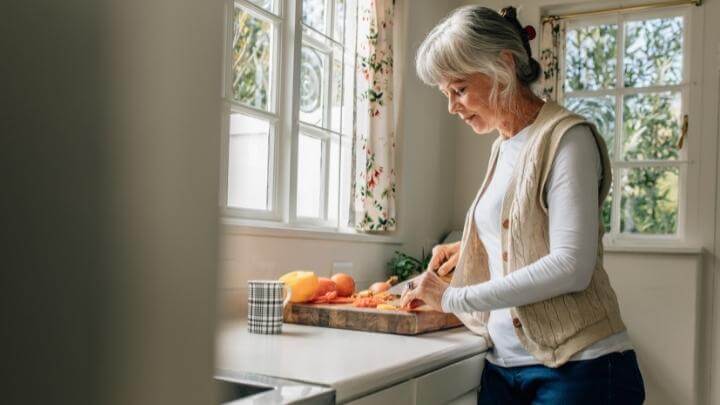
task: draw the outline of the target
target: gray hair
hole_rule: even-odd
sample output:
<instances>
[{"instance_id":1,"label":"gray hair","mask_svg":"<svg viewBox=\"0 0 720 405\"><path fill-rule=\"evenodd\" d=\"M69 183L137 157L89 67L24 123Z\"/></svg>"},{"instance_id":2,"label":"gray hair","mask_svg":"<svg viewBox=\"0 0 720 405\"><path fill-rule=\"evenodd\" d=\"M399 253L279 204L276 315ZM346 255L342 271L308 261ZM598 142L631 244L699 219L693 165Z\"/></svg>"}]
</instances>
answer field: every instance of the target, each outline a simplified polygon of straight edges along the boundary
<instances>
[{"instance_id":1,"label":"gray hair","mask_svg":"<svg viewBox=\"0 0 720 405\"><path fill-rule=\"evenodd\" d=\"M496 105L499 99L505 102L517 91L520 85L528 86L539 78L541 68L537 61L531 57L521 34L519 23L515 19L515 24L490 8L472 5L458 8L431 30L418 49L416 60L416 68L419 78L428 85L437 85L443 81L461 80L473 73L481 73L489 76L494 82L489 100ZM515 60L515 72L500 57L501 50L508 50ZM498 88L501 83L507 86L498 94Z\"/></svg>"}]
</instances>

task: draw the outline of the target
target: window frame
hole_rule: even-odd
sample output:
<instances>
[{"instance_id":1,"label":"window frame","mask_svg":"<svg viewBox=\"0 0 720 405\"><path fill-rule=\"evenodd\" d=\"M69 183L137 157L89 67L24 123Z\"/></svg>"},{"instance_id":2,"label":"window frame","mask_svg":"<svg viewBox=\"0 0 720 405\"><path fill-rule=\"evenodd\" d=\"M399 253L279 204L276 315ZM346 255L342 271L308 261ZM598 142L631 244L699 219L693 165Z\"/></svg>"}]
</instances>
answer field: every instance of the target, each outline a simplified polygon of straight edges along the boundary
<instances>
[{"instance_id":1,"label":"window frame","mask_svg":"<svg viewBox=\"0 0 720 405\"><path fill-rule=\"evenodd\" d=\"M690 109L693 73L692 66L692 8L687 6L679 6L653 10L620 12L607 16L576 17L566 20L566 31L577 28L601 24L616 24L618 28L616 34L616 86L610 89L567 91L563 94L562 105L570 97L587 97L612 96L615 100L615 121L616 127L613 156L611 160L613 175L612 188L611 229L605 232L603 241L606 246L673 246L688 244L689 239L688 231L689 211L698 204L691 197L689 180L691 171L696 172L698 153L692 127L689 125L685 146L679 151L678 160L658 160L628 161L622 159L622 153L624 133L623 118L623 96L630 94L655 93L667 91L680 93L681 107L680 118L686 115L690 118ZM625 22L680 16L683 20L683 69L680 83L672 85L657 85L642 87L625 87L624 78L624 60ZM622 194L621 184L623 171L629 168L646 168L649 167L678 167L677 225L675 234L636 234L628 233L620 231L621 219L620 215ZM559 67L564 72L566 67L565 54L559 60Z\"/></svg>"},{"instance_id":2,"label":"window frame","mask_svg":"<svg viewBox=\"0 0 720 405\"><path fill-rule=\"evenodd\" d=\"M279 220L282 211L278 190L278 175L281 171L280 159L282 130L285 106L279 101L284 99L282 58L286 44L284 32L287 26L285 1L277 1L277 15L247 0L225 0L224 26L222 99L223 97L221 155L220 191L219 199L223 216L252 218L267 220ZM270 125L268 153L268 183L267 190L268 210L233 207L227 205L228 192L229 148L230 135L229 118L232 113L241 113L256 118L268 121ZM270 88L268 94L268 111L243 104L233 99L231 62L232 54L233 14L236 7L240 7L254 17L269 21L272 25L270 73Z\"/></svg>"},{"instance_id":3,"label":"window frame","mask_svg":"<svg viewBox=\"0 0 720 405\"><path fill-rule=\"evenodd\" d=\"M290 222L298 225L325 228L342 228L341 217L338 212L335 220L330 219L328 202L329 198L331 157L331 144L336 137L339 143L344 139L342 132L342 119L338 131L332 129L332 104L334 69L334 52L336 47L342 51L341 66L341 75L342 89L344 93L346 83L344 79L345 69L346 43L339 42L332 36L334 32L333 24L336 11L335 0L323 0L326 11L324 24L327 35L308 25L304 25L300 17L298 34L301 53L303 48L310 48L323 55L327 64L323 73L323 102L322 120L323 124L319 125L305 122L298 116L299 129L294 135L298 141L300 136L307 136L322 140L322 154L321 171L323 178L321 184L319 217L305 217L298 215L297 204L292 204L290 208ZM295 181L290 190L291 195L297 197L297 187L299 172L296 165L292 175ZM343 41L346 37L347 21L343 25ZM341 177L339 178L338 193L340 192ZM306 35L302 30L306 30L313 35ZM316 39L321 36L326 42ZM296 64L301 65L299 59ZM347 8L344 13L347 17ZM338 198L338 203L342 199ZM341 211L340 206L337 211Z\"/></svg>"},{"instance_id":4,"label":"window frame","mask_svg":"<svg viewBox=\"0 0 720 405\"><path fill-rule=\"evenodd\" d=\"M327 236L336 232L343 240L351 235L380 242L393 242L397 239L392 236L366 235L354 230L348 223L351 199L343 194L343 174L342 163L338 163L337 196L338 207L333 219L328 219L330 168L331 143L335 140L338 144L339 159L343 159L344 148L352 141L352 135L344 133L343 120L334 130L331 116L333 89L334 52L341 51L340 70L343 101L346 95L347 50L348 22L344 24L342 41L335 40L333 22L337 11L335 0L324 0L326 35L302 22L302 0L276 0L277 15L247 0L225 0L222 97L223 103L219 203L223 222L229 225L255 228L259 227L282 231L307 230ZM237 112L269 121L271 127L270 136L268 179L268 210L243 208L227 206L230 132L229 116ZM268 97L268 111L245 105L233 100L232 81L232 57L233 11L237 5L253 15L272 22L273 30L271 65L271 87ZM322 172L320 218L310 218L297 216L298 156L299 136L306 134L322 140ZM327 65L323 74L323 116L325 127L306 123L300 120L300 89L301 49L306 46L315 49L326 57ZM347 16L349 4L356 5L354 1L345 1L345 16ZM303 34L305 29L312 31L313 36ZM353 53L357 62L357 50L353 48ZM348 178L346 183L351 184L353 178ZM344 103L340 110L345 114Z\"/></svg>"}]
</instances>

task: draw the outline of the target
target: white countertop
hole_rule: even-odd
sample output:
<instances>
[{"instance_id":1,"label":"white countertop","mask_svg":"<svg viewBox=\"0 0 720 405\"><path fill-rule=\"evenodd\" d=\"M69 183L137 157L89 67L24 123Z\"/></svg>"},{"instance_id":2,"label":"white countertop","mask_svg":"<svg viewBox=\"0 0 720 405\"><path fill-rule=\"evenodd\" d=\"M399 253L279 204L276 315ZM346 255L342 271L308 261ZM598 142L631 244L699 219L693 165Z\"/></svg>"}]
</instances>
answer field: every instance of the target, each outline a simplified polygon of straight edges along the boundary
<instances>
[{"instance_id":1,"label":"white countertop","mask_svg":"<svg viewBox=\"0 0 720 405\"><path fill-rule=\"evenodd\" d=\"M248 333L245 320L225 323L218 331L217 352L217 369L240 371L328 386L336 389L336 402L344 402L422 374L459 360L485 351L487 347L485 340L462 327L415 336L408 336L337 329L284 323L282 335L261 335Z\"/></svg>"}]
</instances>

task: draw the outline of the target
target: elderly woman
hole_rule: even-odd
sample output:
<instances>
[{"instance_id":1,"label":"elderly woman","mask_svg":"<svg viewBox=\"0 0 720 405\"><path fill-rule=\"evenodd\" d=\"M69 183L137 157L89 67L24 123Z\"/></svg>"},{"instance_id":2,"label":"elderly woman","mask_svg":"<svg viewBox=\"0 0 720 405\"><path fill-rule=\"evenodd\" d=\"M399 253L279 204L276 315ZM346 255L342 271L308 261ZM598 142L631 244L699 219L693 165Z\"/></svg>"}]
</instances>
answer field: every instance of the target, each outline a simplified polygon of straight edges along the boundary
<instances>
[{"instance_id":1,"label":"elderly woman","mask_svg":"<svg viewBox=\"0 0 720 405\"><path fill-rule=\"evenodd\" d=\"M482 404L634 404L644 402L644 387L637 361L619 311L617 299L603 267L602 225L599 211L610 187L611 175L607 148L595 126L551 101L544 102L529 89L540 73L539 63L531 57L529 43L530 29L523 29L511 7L499 13L477 5L459 8L432 30L417 51L417 74L427 84L436 85L447 98L449 114L456 114L479 135L497 130L500 135L494 142L485 180L468 212L461 242L435 246L429 267L402 296L404 306L419 298L435 309L454 313L473 331L484 336L492 346L487 355L478 402ZM455 268L450 286L441 277Z\"/></svg>"}]
</instances>

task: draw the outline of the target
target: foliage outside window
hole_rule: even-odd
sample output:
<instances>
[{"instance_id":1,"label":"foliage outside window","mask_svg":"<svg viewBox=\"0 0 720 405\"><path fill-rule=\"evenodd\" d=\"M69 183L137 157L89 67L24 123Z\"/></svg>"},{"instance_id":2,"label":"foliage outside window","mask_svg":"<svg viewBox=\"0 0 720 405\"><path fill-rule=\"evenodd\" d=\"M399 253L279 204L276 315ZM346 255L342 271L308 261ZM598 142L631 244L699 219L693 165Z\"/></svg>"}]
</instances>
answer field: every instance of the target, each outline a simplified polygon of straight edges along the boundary
<instances>
[{"instance_id":1,"label":"foliage outside window","mask_svg":"<svg viewBox=\"0 0 720 405\"><path fill-rule=\"evenodd\" d=\"M564 71L564 105L594 122L607 143L613 170L613 183L610 194L602 207L602 218L606 231L611 237L626 236L663 237L678 235L681 217L682 183L687 164L685 150L678 147L688 88L686 57L686 16L681 12L650 15L625 14L605 20L577 20L568 22L565 40Z\"/></svg>"}]
</instances>

